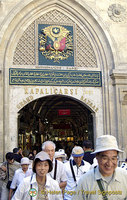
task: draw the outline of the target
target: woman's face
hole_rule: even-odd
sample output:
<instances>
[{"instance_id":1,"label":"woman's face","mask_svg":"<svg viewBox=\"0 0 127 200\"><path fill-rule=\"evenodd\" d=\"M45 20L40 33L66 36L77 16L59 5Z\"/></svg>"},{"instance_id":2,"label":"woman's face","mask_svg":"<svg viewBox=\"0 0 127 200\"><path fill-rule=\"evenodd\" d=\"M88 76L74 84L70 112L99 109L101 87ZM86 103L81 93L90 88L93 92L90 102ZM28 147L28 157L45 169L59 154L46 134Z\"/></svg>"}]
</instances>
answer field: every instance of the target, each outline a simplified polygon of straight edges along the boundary
<instances>
[{"instance_id":1,"label":"woman's face","mask_svg":"<svg viewBox=\"0 0 127 200\"><path fill-rule=\"evenodd\" d=\"M36 174L41 177L45 176L48 172L49 170L49 165L48 161L38 161L36 164Z\"/></svg>"}]
</instances>

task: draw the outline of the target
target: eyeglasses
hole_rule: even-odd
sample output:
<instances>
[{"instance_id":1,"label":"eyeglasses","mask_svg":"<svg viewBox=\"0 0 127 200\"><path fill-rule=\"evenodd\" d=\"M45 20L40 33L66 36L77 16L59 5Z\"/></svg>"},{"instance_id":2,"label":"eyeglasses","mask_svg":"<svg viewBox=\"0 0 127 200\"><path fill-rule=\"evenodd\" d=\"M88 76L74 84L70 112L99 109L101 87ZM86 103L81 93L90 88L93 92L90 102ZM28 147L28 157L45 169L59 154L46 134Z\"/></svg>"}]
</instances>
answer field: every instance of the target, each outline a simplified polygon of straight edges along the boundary
<instances>
[{"instance_id":1,"label":"eyeglasses","mask_svg":"<svg viewBox=\"0 0 127 200\"><path fill-rule=\"evenodd\" d=\"M107 162L111 161L112 163L116 163L118 160L118 156L113 156L115 157L110 158L104 155L100 155L102 162Z\"/></svg>"}]
</instances>

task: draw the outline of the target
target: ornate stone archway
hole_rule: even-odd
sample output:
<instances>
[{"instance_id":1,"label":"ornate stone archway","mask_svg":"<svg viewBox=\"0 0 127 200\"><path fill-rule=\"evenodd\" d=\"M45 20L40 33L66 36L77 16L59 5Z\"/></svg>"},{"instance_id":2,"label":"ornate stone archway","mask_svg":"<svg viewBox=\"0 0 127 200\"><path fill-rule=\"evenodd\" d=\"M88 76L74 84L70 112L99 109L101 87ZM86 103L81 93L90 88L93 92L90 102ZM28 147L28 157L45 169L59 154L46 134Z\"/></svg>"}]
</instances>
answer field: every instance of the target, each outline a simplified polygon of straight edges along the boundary
<instances>
[{"instance_id":1,"label":"ornate stone archway","mask_svg":"<svg viewBox=\"0 0 127 200\"><path fill-rule=\"evenodd\" d=\"M110 80L109 73L114 66L114 60L115 54L113 55L111 48L113 48L111 41L108 41L109 37L104 27L101 23L101 20L96 20L97 16L86 4L82 5L76 1L47 1L42 1L33 2L31 1L23 3L19 6L15 6L15 14L11 13L5 23L2 30L4 34L2 38L2 53L3 61L2 59L3 82L3 101L4 113L2 121L3 125L2 137L3 141L1 152L9 150L5 146L6 141L11 144L9 148L12 149L12 147L17 145L17 120L18 106L27 104L31 97L30 101L39 97L45 96L50 91L60 91L60 86L54 90L55 86L49 87L43 85L44 95L37 92L42 87L31 86L31 90L34 94L32 92L24 93L29 86L9 86L9 67L18 68L27 68L31 67L33 69L40 68L57 69L86 70L98 70L102 72L102 88L87 88L77 87L78 93L76 94L69 93L68 95L72 96L80 100L90 107L96 110L94 131L95 129L95 136L97 135L115 132L114 124L116 123L114 120L111 127L111 117L115 115L114 103L110 102L109 89L112 91L112 86L108 84ZM38 50L37 45L37 24L42 23L58 23L58 20L60 24L71 24L74 28L74 33L75 47L74 45L75 62L75 66L38 66L37 53ZM75 87L68 87L67 85L66 91L75 90ZM113 112L111 113L110 107L112 107ZM6 28L7 24L9 28ZM5 126L7 122L8 126ZM113 52L115 52L114 48Z\"/></svg>"},{"instance_id":2,"label":"ornate stone archway","mask_svg":"<svg viewBox=\"0 0 127 200\"><path fill-rule=\"evenodd\" d=\"M55 94L51 95L48 95L41 98L36 99L23 107L18 113L18 144L23 150L27 148L27 150L31 151L36 147L37 151L41 150L41 146L43 142L47 140L51 140L55 142L59 147L64 148L68 143L73 145L77 144L82 146L83 141L87 139L91 140L94 148L93 120L93 118L98 109L99 108L95 108L95 111L91 110L86 104L81 101L71 96L59 94ZM66 92L70 93L66 88ZM17 107L21 107L20 103ZM72 91L77 93L79 91ZM32 95L31 98L32 100Z\"/></svg>"}]
</instances>

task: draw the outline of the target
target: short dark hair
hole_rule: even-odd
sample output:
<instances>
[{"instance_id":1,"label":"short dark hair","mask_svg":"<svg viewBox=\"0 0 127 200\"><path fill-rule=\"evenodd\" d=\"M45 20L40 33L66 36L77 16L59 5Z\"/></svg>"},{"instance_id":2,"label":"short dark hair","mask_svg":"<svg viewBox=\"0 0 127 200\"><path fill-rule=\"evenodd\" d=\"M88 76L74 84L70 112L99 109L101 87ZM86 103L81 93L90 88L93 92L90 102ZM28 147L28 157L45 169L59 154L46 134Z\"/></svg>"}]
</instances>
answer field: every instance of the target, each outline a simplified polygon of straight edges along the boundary
<instances>
[{"instance_id":1,"label":"short dark hair","mask_svg":"<svg viewBox=\"0 0 127 200\"><path fill-rule=\"evenodd\" d=\"M13 153L16 153L20 150L18 148L14 148L13 151Z\"/></svg>"},{"instance_id":2,"label":"short dark hair","mask_svg":"<svg viewBox=\"0 0 127 200\"><path fill-rule=\"evenodd\" d=\"M14 159L14 154L12 152L8 152L6 155L6 160L10 160Z\"/></svg>"},{"instance_id":3,"label":"short dark hair","mask_svg":"<svg viewBox=\"0 0 127 200\"><path fill-rule=\"evenodd\" d=\"M34 156L29 156L29 160L34 160Z\"/></svg>"},{"instance_id":4,"label":"short dark hair","mask_svg":"<svg viewBox=\"0 0 127 200\"><path fill-rule=\"evenodd\" d=\"M88 148L92 148L92 142L89 140L84 140L83 145L83 147Z\"/></svg>"},{"instance_id":5,"label":"short dark hair","mask_svg":"<svg viewBox=\"0 0 127 200\"><path fill-rule=\"evenodd\" d=\"M31 160L34 160L34 156L33 152L29 152L28 158Z\"/></svg>"},{"instance_id":6,"label":"short dark hair","mask_svg":"<svg viewBox=\"0 0 127 200\"><path fill-rule=\"evenodd\" d=\"M36 158L33 163L33 172L36 173L36 164L41 161L42 162L44 161L42 161L38 158ZM47 172L51 172L53 167L52 164L52 160L50 163L50 160L47 160L49 164L49 171Z\"/></svg>"}]
</instances>

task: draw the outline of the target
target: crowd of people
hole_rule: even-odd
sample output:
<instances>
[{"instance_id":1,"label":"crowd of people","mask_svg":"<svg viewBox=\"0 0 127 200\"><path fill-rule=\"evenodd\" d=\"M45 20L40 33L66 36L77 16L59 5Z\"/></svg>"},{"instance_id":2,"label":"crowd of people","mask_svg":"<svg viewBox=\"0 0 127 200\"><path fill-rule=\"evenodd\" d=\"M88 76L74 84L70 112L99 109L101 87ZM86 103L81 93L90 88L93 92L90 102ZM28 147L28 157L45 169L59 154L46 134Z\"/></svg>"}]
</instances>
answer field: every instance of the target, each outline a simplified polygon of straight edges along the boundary
<instances>
[{"instance_id":1,"label":"crowd of people","mask_svg":"<svg viewBox=\"0 0 127 200\"><path fill-rule=\"evenodd\" d=\"M21 148L14 148L12 152L8 152L6 155L6 161L1 164L0 169L0 178L3 182L2 187L1 200L104 200L123 200L127 199L127 167L126 162L122 163L121 167L118 167L118 155L123 152L119 148L115 137L111 135L104 135L100 136L96 140L96 146L95 150L92 149L92 145L91 141L84 141L82 146L76 145L72 148L70 156L67 155L64 149L65 148L56 150L56 144L52 141L45 141L42 145L42 150L38 152L35 150L32 152L27 152L23 153Z\"/></svg>"}]
</instances>

